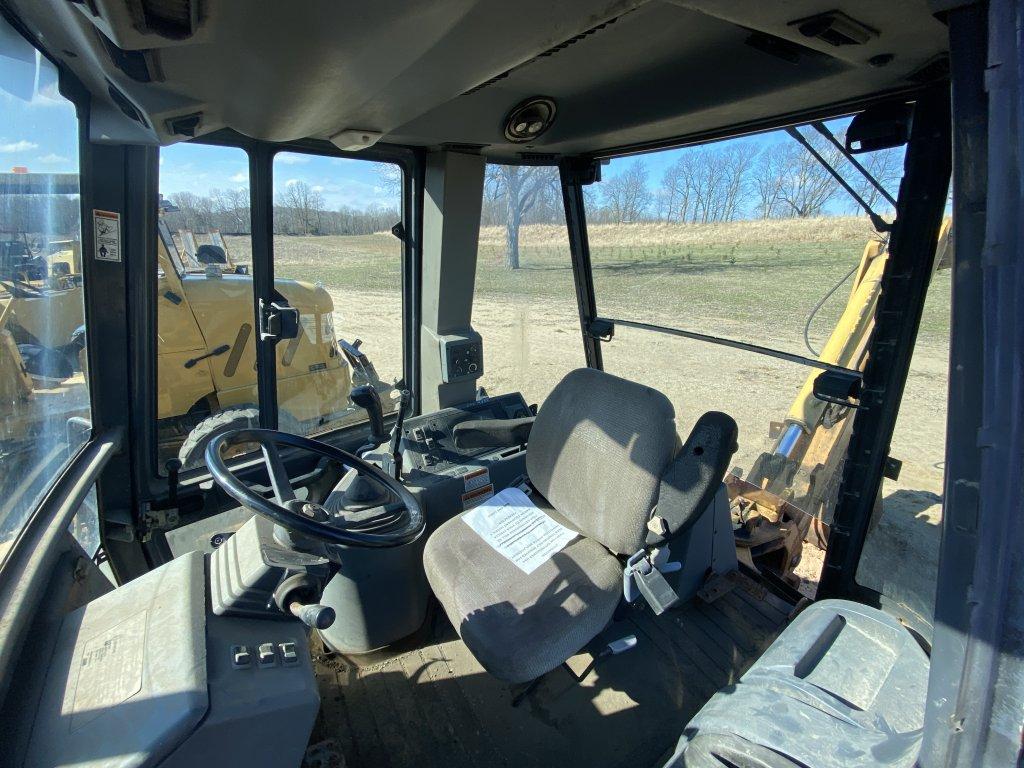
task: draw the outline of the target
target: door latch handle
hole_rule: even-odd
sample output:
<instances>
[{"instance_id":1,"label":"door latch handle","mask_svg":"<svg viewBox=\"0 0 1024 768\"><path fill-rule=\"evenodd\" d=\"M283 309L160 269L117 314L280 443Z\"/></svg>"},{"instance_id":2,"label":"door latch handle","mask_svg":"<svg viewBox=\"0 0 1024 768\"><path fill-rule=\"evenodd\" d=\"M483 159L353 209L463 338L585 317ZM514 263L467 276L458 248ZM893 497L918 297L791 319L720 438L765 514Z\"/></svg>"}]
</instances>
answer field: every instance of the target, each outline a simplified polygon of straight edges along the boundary
<instances>
[{"instance_id":1,"label":"door latch handle","mask_svg":"<svg viewBox=\"0 0 1024 768\"><path fill-rule=\"evenodd\" d=\"M299 309L290 306L283 299L267 303L261 298L259 302L260 314L260 340L272 339L276 340L295 339L299 334Z\"/></svg>"}]
</instances>

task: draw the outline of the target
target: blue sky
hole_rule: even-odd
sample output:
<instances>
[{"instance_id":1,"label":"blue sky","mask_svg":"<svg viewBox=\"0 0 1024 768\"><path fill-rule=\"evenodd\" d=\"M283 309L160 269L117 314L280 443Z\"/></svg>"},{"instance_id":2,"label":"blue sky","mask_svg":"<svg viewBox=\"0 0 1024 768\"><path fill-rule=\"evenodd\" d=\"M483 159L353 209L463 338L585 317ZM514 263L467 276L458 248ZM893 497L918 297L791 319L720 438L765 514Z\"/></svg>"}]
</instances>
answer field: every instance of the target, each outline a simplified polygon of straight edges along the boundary
<instances>
[{"instance_id":1,"label":"blue sky","mask_svg":"<svg viewBox=\"0 0 1024 768\"><path fill-rule=\"evenodd\" d=\"M60 96L57 90L56 72L51 64L32 50L20 59L0 54L0 172L10 172L15 166L27 167L30 172L78 172L78 130L74 107Z\"/></svg>"},{"instance_id":2,"label":"blue sky","mask_svg":"<svg viewBox=\"0 0 1024 768\"><path fill-rule=\"evenodd\" d=\"M388 166L384 164L295 153L280 153L275 158L273 171L275 195L300 180L322 194L329 209L336 209L343 206L364 209L374 206L399 207L399 193L386 187L384 175ZM248 159L241 149L188 144L183 143L161 149L160 172L160 190L165 197L184 190L207 196L213 189L244 188L248 186Z\"/></svg>"}]
</instances>

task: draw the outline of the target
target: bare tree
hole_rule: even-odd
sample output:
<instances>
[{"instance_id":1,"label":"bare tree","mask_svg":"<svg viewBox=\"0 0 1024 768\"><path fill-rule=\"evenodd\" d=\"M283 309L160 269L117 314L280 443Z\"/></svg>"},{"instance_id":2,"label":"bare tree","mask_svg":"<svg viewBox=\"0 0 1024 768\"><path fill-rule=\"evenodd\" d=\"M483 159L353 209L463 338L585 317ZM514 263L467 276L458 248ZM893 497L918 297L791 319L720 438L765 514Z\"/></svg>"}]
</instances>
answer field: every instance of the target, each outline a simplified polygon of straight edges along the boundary
<instances>
[{"instance_id":1,"label":"bare tree","mask_svg":"<svg viewBox=\"0 0 1024 768\"><path fill-rule=\"evenodd\" d=\"M778 146L769 146L762 149L755 162L751 173L752 183L752 190L755 200L755 209L758 215L763 219L771 218L779 215L782 211L782 189L785 182L786 168L785 152Z\"/></svg>"},{"instance_id":2,"label":"bare tree","mask_svg":"<svg viewBox=\"0 0 1024 768\"><path fill-rule=\"evenodd\" d=\"M491 165L493 194L504 198L505 204L506 241L505 266L512 270L520 268L520 249L519 245L520 229L525 217L545 194L557 194L558 176L553 168L538 166L530 167L506 165Z\"/></svg>"},{"instance_id":3,"label":"bare tree","mask_svg":"<svg viewBox=\"0 0 1024 768\"><path fill-rule=\"evenodd\" d=\"M322 216L325 205L321 192L311 187L303 181L295 181L286 185L284 190L279 196L279 205L288 211L291 224L290 231L297 234L320 234L322 227Z\"/></svg>"},{"instance_id":4,"label":"bare tree","mask_svg":"<svg viewBox=\"0 0 1024 768\"><path fill-rule=\"evenodd\" d=\"M757 154L756 146L749 143L738 143L734 145L723 147L719 153L720 163L718 202L716 209L720 215L717 220L724 221L733 220L739 216L749 187L749 179Z\"/></svg>"},{"instance_id":5,"label":"bare tree","mask_svg":"<svg viewBox=\"0 0 1024 768\"><path fill-rule=\"evenodd\" d=\"M666 169L662 177L661 194L663 201L663 218L668 221L686 221L690 215L691 197L693 190L693 153L686 152Z\"/></svg>"},{"instance_id":6,"label":"bare tree","mask_svg":"<svg viewBox=\"0 0 1024 768\"><path fill-rule=\"evenodd\" d=\"M234 189L212 189L210 195L214 217L214 228L225 230L232 233L241 234L250 232L250 203L249 190L245 188L238 188Z\"/></svg>"},{"instance_id":7,"label":"bare tree","mask_svg":"<svg viewBox=\"0 0 1024 768\"><path fill-rule=\"evenodd\" d=\"M784 145L780 148L783 175L779 198L780 203L784 211L799 218L804 218L819 215L825 205L834 195L839 188L835 180L809 152L798 143ZM811 138L816 150L834 167L838 165L842 157L838 150L821 140Z\"/></svg>"},{"instance_id":8,"label":"bare tree","mask_svg":"<svg viewBox=\"0 0 1024 768\"><path fill-rule=\"evenodd\" d=\"M652 195L647 185L647 170L643 160L638 158L622 172L607 179L601 186L605 205L608 209L611 219L617 223L635 222L640 220L645 216L652 200Z\"/></svg>"},{"instance_id":9,"label":"bare tree","mask_svg":"<svg viewBox=\"0 0 1024 768\"><path fill-rule=\"evenodd\" d=\"M171 194L169 199L178 209L178 218L183 228L195 231L204 230L208 222L204 213L211 205L199 195L188 191Z\"/></svg>"},{"instance_id":10,"label":"bare tree","mask_svg":"<svg viewBox=\"0 0 1024 768\"><path fill-rule=\"evenodd\" d=\"M668 220L704 222L733 220L742 214L748 197L749 179L757 152L755 145L746 142L728 145L712 146L684 150L680 157L664 172L660 193Z\"/></svg>"},{"instance_id":11,"label":"bare tree","mask_svg":"<svg viewBox=\"0 0 1024 768\"><path fill-rule=\"evenodd\" d=\"M894 197L903 174L903 149L886 149L876 151L858 158L867 171ZM877 188L857 173L851 177L856 179L854 187L858 193L872 209L892 210L888 201L884 201L884 205L880 205L883 199L881 194ZM860 205L851 199L852 208L855 212L860 213Z\"/></svg>"}]
</instances>

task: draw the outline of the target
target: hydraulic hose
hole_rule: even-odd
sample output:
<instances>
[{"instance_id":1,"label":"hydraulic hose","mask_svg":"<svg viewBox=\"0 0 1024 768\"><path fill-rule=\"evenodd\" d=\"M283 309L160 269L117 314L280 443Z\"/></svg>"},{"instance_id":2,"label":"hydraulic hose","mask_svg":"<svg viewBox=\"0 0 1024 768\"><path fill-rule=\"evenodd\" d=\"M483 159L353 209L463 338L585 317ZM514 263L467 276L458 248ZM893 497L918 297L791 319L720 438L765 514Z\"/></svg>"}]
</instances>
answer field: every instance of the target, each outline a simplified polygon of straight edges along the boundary
<instances>
[{"instance_id":1,"label":"hydraulic hose","mask_svg":"<svg viewBox=\"0 0 1024 768\"><path fill-rule=\"evenodd\" d=\"M860 266L859 262L848 272L817 302L808 315L804 326L803 333L804 342L807 349L817 358L820 354L820 350L815 350L811 344L809 338L809 329L816 315L824 305L839 288L856 273Z\"/></svg>"}]
</instances>

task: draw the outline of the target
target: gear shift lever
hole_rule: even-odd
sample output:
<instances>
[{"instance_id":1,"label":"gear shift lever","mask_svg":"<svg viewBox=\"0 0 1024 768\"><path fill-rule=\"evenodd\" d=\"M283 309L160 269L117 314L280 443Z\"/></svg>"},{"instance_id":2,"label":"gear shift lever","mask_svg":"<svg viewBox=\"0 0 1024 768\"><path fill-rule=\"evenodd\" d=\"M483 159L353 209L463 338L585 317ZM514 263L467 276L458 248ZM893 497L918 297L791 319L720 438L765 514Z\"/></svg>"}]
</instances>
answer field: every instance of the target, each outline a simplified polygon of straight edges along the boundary
<instances>
[{"instance_id":1,"label":"gear shift lever","mask_svg":"<svg viewBox=\"0 0 1024 768\"><path fill-rule=\"evenodd\" d=\"M388 440L384 425L382 405L378 391L372 385L362 385L351 390L350 399L356 405L367 411L371 431L370 438L370 444L359 450L360 455L367 450L372 450Z\"/></svg>"}]
</instances>

